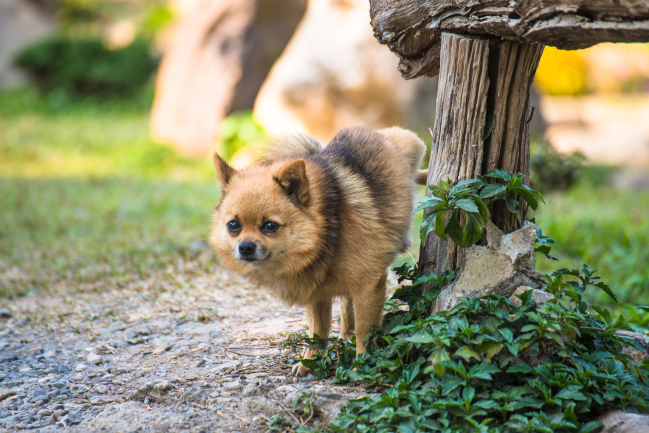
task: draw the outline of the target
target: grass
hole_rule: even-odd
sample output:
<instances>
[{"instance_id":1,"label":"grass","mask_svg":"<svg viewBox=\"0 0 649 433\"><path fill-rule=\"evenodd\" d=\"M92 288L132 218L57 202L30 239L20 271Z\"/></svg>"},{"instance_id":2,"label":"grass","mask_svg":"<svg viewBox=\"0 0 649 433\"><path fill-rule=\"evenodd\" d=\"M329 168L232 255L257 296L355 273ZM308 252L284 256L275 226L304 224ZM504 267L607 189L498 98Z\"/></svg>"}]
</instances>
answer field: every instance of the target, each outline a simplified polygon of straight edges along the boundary
<instances>
[{"instance_id":1,"label":"grass","mask_svg":"<svg viewBox=\"0 0 649 433\"><path fill-rule=\"evenodd\" d=\"M609 284L621 304L617 309L635 323L646 327L649 322L649 314L641 313L632 306L649 305L649 215L649 190L637 191L613 188L608 181L594 183L584 179L566 192L546 194L546 206L540 206L535 215L538 225L542 227L544 234L558 242L551 251L560 261L551 261L537 254L537 268L546 274L561 267L580 268L585 262L593 269L598 269L603 281ZM592 291L586 295L590 302L612 308L617 308L606 294Z\"/></svg>"},{"instance_id":2,"label":"grass","mask_svg":"<svg viewBox=\"0 0 649 433\"><path fill-rule=\"evenodd\" d=\"M24 90L0 95L0 296L11 297L34 291L52 291L62 286L79 290L102 290L106 285L144 277L154 272L206 254L200 241L207 236L211 212L219 194L209 159L187 159L177 154L172 148L151 142L148 131L148 108L151 97L125 102L88 102L70 101L58 94L43 99L33 92ZM561 260L557 263L538 256L540 271L550 272L560 267L580 267L584 263L598 269L622 302L649 306L649 191L632 192L609 187L605 176L594 182L587 175L581 183L566 192L546 194L547 206L541 206L535 216L544 233L558 241L552 252ZM637 324L647 325L649 317L629 307L622 307L628 317ZM214 258L209 256L204 265L210 266ZM611 306L604 297L597 302Z\"/></svg>"},{"instance_id":3,"label":"grass","mask_svg":"<svg viewBox=\"0 0 649 433\"><path fill-rule=\"evenodd\" d=\"M204 249L212 210L218 199L218 191L210 161L183 158L170 148L153 142L148 138L148 114L146 109L117 102L98 104L72 102L62 109L30 92L24 91L0 95L0 296L11 297L39 291L50 291L60 287L101 290L109 279L118 284L129 279L137 279L196 256Z\"/></svg>"}]
</instances>

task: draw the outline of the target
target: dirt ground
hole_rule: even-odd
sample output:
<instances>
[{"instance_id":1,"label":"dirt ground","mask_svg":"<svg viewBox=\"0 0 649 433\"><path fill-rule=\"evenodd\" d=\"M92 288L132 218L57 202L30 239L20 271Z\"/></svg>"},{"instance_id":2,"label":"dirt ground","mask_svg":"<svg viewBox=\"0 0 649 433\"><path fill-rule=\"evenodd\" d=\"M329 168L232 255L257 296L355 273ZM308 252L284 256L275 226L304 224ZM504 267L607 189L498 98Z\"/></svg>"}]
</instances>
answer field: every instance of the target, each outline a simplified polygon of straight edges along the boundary
<instances>
[{"instance_id":1,"label":"dirt ground","mask_svg":"<svg viewBox=\"0 0 649 433\"><path fill-rule=\"evenodd\" d=\"M287 332L305 330L306 318L303 309L286 306L265 292L231 276L218 267L207 273L189 262L183 269L168 270L172 278L152 278L98 291L64 292L51 296L33 295L3 303L0 314L0 432L31 428L35 431L75 431L146 432L161 431L232 432L263 431L270 416L279 413L289 420L292 401L303 392L313 394L321 411L315 414L310 422L332 416L346 399L362 395L363 389L337 386L310 376L299 379L291 375L291 366L286 363L292 352L282 345ZM334 319L333 330L337 332L338 322ZM333 318L339 315L336 304Z\"/></svg>"}]
</instances>

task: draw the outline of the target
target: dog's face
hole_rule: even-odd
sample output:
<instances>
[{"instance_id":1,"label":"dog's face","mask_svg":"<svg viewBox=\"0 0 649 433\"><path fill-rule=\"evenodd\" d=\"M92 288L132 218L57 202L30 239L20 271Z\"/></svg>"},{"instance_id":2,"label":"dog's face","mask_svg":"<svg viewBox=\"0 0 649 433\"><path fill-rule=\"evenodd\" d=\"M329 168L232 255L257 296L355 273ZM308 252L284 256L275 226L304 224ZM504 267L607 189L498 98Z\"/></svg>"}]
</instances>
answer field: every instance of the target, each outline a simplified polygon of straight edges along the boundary
<instances>
[{"instance_id":1,"label":"dog's face","mask_svg":"<svg viewBox=\"0 0 649 433\"><path fill-rule=\"evenodd\" d=\"M255 277L258 281L266 275L271 276L287 272L300 261L307 258L316 247L321 230L318 226L318 222L307 216L310 200L309 181L306 172L306 166L303 160L276 163L269 166L255 166L238 172L231 168L216 154L214 160L218 178L222 185L223 197L213 216L213 224L210 236L210 242L220 257L224 265L248 277Z\"/></svg>"}]
</instances>

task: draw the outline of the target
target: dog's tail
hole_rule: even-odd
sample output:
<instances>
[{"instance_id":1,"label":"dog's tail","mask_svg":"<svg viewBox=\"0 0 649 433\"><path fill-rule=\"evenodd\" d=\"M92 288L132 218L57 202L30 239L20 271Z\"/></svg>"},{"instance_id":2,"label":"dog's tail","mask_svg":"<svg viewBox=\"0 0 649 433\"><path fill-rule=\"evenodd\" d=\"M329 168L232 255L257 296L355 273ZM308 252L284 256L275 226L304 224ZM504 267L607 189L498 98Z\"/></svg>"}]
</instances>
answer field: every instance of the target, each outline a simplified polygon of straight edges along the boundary
<instances>
[{"instance_id":1,"label":"dog's tail","mask_svg":"<svg viewBox=\"0 0 649 433\"><path fill-rule=\"evenodd\" d=\"M428 170L418 170L418 171L416 175L416 183L419 185L427 185Z\"/></svg>"},{"instance_id":2,"label":"dog's tail","mask_svg":"<svg viewBox=\"0 0 649 433\"><path fill-rule=\"evenodd\" d=\"M292 135L286 135L277 137L271 140L263 151L258 161L261 164L269 164L276 160L288 157L295 157L306 156L316 154L322 151L325 145L324 143L317 139L303 134L296 134Z\"/></svg>"}]
</instances>

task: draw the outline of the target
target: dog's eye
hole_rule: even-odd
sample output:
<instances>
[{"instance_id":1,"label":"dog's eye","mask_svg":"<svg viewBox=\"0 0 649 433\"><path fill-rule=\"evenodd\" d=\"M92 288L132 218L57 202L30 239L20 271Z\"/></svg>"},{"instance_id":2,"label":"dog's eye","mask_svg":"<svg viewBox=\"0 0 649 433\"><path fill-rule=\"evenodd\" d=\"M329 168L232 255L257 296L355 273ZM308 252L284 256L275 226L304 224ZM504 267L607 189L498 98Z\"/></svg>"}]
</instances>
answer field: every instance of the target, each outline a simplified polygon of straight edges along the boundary
<instances>
[{"instance_id":1,"label":"dog's eye","mask_svg":"<svg viewBox=\"0 0 649 433\"><path fill-rule=\"evenodd\" d=\"M279 228L279 224L278 224L274 222L270 221L268 222L267 222L263 225L262 230L263 232L270 233L274 232Z\"/></svg>"},{"instance_id":2,"label":"dog's eye","mask_svg":"<svg viewBox=\"0 0 649 433\"><path fill-rule=\"evenodd\" d=\"M239 222L235 220L234 220L227 223L227 227L230 232L238 232L241 230L241 226Z\"/></svg>"}]
</instances>

